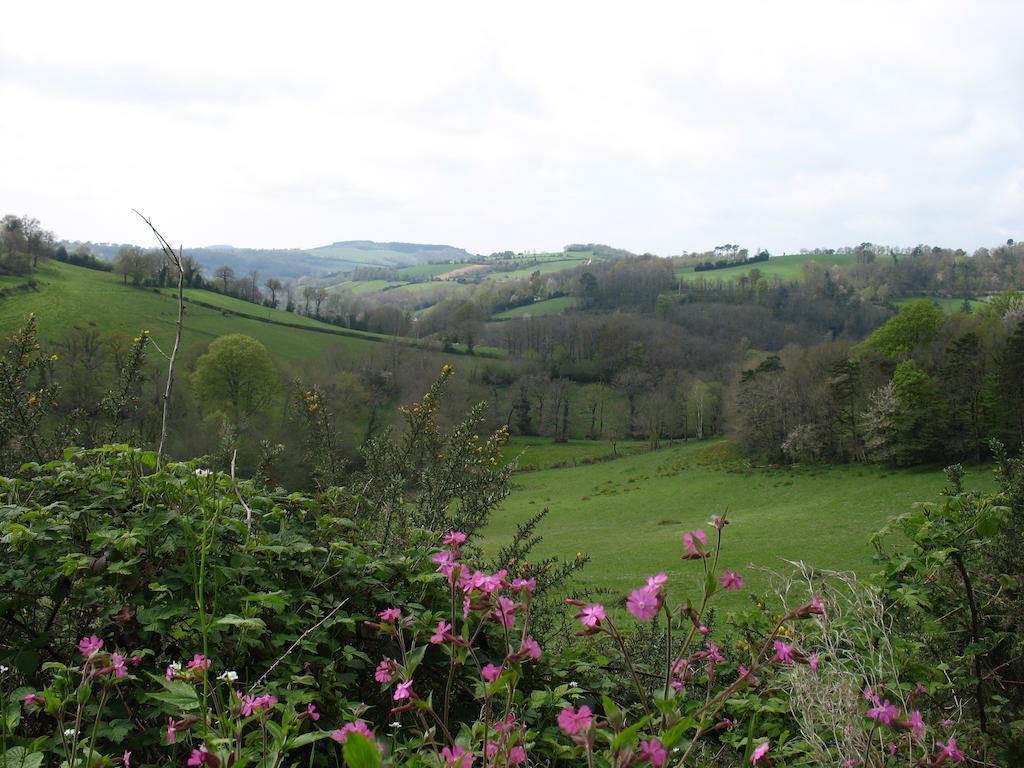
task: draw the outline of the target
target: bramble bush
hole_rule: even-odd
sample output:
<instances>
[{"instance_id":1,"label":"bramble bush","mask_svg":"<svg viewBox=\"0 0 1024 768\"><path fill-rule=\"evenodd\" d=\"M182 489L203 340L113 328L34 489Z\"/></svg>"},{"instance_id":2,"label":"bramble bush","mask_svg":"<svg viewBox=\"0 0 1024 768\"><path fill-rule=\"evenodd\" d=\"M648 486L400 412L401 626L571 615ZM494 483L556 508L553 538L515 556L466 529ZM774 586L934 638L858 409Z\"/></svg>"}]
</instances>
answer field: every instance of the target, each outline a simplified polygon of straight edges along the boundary
<instances>
[{"instance_id":1,"label":"bramble bush","mask_svg":"<svg viewBox=\"0 0 1024 768\"><path fill-rule=\"evenodd\" d=\"M1003 490L995 497L967 496L954 484L944 503L900 520L878 584L801 567L783 580L777 601L754 595L753 609L722 622L712 607L723 592L745 589L744 575L718 566L729 523L723 516L681 536L680 558L703 574L701 591L677 596L664 572L653 574L623 599L601 603L577 594L558 606L582 560L529 562L539 516L489 563L472 540L507 490L508 472L500 468L501 433L481 438L475 414L446 432L435 421L448 369L423 401L407 409L404 431L383 435L369 450L366 468L348 487L327 487L315 496L289 493L205 469L200 461L157 465L156 454L122 445L67 450L61 460L25 464L11 478L0 478L0 747L3 766L260 765L556 766L743 765L940 766L958 763L1011 764L1020 726L1011 671L1020 641L1010 635L1018 586L998 556L1019 516L1020 463L1002 462ZM957 588L958 556L969 574L977 611Z\"/></svg>"}]
</instances>

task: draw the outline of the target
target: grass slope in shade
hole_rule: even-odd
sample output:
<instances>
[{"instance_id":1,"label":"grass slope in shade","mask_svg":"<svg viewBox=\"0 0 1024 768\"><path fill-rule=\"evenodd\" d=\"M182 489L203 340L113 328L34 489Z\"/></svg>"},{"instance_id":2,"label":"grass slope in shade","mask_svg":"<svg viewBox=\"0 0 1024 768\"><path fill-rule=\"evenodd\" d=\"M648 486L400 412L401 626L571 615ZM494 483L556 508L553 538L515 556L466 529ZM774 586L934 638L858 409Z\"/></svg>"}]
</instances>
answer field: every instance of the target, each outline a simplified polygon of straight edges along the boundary
<instances>
[{"instance_id":1,"label":"grass slope in shade","mask_svg":"<svg viewBox=\"0 0 1024 768\"><path fill-rule=\"evenodd\" d=\"M581 577L590 586L611 589L614 595L603 599L610 605L644 583L645 577L663 570L669 575L673 599L697 598L703 574L699 561L680 561L682 533L701 526L711 536L710 516L729 511L721 566L740 572L754 591L767 587L767 579L749 567L753 564L776 569L787 567L783 559L802 560L821 568L869 573L873 570L869 537L891 517L909 510L914 502L936 500L946 481L941 470L894 471L872 466L831 466L734 471L699 463L706 443L680 446L591 465L524 473L513 476L513 493L494 514L481 542L489 556L509 541L517 525L546 507L551 511L538 530L544 540L533 555L571 558L579 551L592 556ZM966 483L968 489L991 488L994 482L986 469L970 470ZM746 605L748 589L715 597L721 607L733 609Z\"/></svg>"},{"instance_id":2,"label":"grass slope in shade","mask_svg":"<svg viewBox=\"0 0 1024 768\"><path fill-rule=\"evenodd\" d=\"M785 281L793 281L802 279L804 265L811 262L816 262L824 266L850 266L856 263L856 254L840 254L828 255L814 253L810 254L795 254L772 257L768 261L694 273L693 267L676 268L676 277L684 277L688 280L703 278L712 281L718 280L730 281L747 274L752 269L760 269L761 276L769 278L776 277Z\"/></svg>"},{"instance_id":3,"label":"grass slope in shade","mask_svg":"<svg viewBox=\"0 0 1024 768\"><path fill-rule=\"evenodd\" d=\"M518 307L494 315L494 319L507 319L520 317L556 315L573 308L577 305L577 299L570 296L564 296L535 302L531 304Z\"/></svg>"},{"instance_id":4,"label":"grass slope in shade","mask_svg":"<svg viewBox=\"0 0 1024 768\"><path fill-rule=\"evenodd\" d=\"M150 330L156 342L167 351L172 344L177 310L175 300L171 295L123 285L118 277L108 273L52 262L38 272L39 290L20 293L0 300L0 335L7 337L23 324L30 313L36 315L42 338L52 342L62 338L75 327L93 327L102 333L121 333L131 337L146 329ZM185 328L181 347L185 353L198 343L231 333L242 333L262 341L274 356L285 360L301 361L322 355L328 349L342 345L361 355L379 348L379 342L305 331L231 315L193 304L186 304ZM196 291L197 298L238 302L240 312L251 308L253 315L265 310L261 307L207 292ZM280 312L287 321L296 320L295 316Z\"/></svg>"},{"instance_id":5,"label":"grass slope in shade","mask_svg":"<svg viewBox=\"0 0 1024 768\"><path fill-rule=\"evenodd\" d=\"M557 466L574 466L582 462L615 457L611 443L607 441L578 439L569 440L563 443L557 443L548 437L513 436L505 447L504 456L506 461L516 460L520 469L550 468ZM619 455L630 455L644 451L647 447L646 441L621 441L616 444L615 449Z\"/></svg>"}]
</instances>

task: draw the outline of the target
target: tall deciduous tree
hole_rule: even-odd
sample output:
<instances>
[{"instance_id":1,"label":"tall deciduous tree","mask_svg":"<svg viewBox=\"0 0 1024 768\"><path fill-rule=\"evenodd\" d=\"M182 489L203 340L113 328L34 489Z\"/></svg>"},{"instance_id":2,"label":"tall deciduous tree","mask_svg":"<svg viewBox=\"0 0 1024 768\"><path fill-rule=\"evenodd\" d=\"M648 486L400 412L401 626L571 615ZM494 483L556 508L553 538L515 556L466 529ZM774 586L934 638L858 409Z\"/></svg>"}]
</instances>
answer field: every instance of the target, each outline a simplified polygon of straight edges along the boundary
<instances>
[{"instance_id":1,"label":"tall deciduous tree","mask_svg":"<svg viewBox=\"0 0 1024 768\"><path fill-rule=\"evenodd\" d=\"M220 337L210 344L208 351L198 359L192 378L193 387L198 397L209 405L227 408L236 421L258 414L267 408L280 394L280 386L277 371L270 353L261 342L243 334L232 334Z\"/></svg>"},{"instance_id":2,"label":"tall deciduous tree","mask_svg":"<svg viewBox=\"0 0 1024 768\"><path fill-rule=\"evenodd\" d=\"M229 282L234 279L235 274L233 269L228 266L221 266L216 269L214 273L215 278L216 278L222 282L223 289L223 293L227 295Z\"/></svg>"}]
</instances>

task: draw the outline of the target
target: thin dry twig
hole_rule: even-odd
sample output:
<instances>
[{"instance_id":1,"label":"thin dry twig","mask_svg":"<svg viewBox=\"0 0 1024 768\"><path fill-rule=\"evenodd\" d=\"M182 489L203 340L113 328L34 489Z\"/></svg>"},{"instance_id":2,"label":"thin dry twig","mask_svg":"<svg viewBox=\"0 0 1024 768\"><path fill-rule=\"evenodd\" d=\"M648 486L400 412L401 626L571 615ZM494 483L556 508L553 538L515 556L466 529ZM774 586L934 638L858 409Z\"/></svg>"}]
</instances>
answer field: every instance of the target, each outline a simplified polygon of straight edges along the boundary
<instances>
[{"instance_id":1,"label":"thin dry twig","mask_svg":"<svg viewBox=\"0 0 1024 768\"><path fill-rule=\"evenodd\" d=\"M251 535L251 530L253 511L243 497L238 486L235 470L236 464L237 450L233 450L230 465L230 475L232 482L233 489L238 500L246 512L246 518L247 532Z\"/></svg>"},{"instance_id":2,"label":"thin dry twig","mask_svg":"<svg viewBox=\"0 0 1024 768\"><path fill-rule=\"evenodd\" d=\"M184 306L183 290L184 272L181 245L176 253L171 245L155 227L150 219L144 216L137 210L132 210L147 224L156 237L163 253L178 273L177 294L178 311L177 315L175 339L169 360L167 380L163 398L161 432L157 455L157 470L160 470L168 432L170 399L173 384L175 363L180 344L183 324Z\"/></svg>"},{"instance_id":3,"label":"thin dry twig","mask_svg":"<svg viewBox=\"0 0 1024 768\"><path fill-rule=\"evenodd\" d=\"M316 630L337 613L347 602L349 598L346 598L334 608L314 625L308 628L292 644L250 688L248 693L251 693L261 685L284 659L288 657L301 643L305 638Z\"/></svg>"}]
</instances>

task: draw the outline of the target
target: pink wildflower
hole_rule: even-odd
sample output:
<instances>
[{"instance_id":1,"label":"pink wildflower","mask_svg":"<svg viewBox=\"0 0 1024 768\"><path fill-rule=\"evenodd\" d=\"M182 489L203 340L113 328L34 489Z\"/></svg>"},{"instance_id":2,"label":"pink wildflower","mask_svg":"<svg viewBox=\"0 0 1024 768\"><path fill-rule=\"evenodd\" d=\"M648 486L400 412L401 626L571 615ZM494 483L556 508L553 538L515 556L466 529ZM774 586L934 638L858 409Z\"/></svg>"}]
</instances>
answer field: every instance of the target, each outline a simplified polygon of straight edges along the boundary
<instances>
[{"instance_id":1,"label":"pink wildflower","mask_svg":"<svg viewBox=\"0 0 1024 768\"><path fill-rule=\"evenodd\" d=\"M480 589L488 594L492 594L506 585L507 570L503 569L493 574L484 576L480 584Z\"/></svg>"},{"instance_id":2,"label":"pink wildflower","mask_svg":"<svg viewBox=\"0 0 1024 768\"><path fill-rule=\"evenodd\" d=\"M788 644L779 640L774 641L775 654L772 661L778 661L785 664L791 664L795 663L792 644Z\"/></svg>"},{"instance_id":3,"label":"pink wildflower","mask_svg":"<svg viewBox=\"0 0 1024 768\"><path fill-rule=\"evenodd\" d=\"M661 768L666 764L668 756L667 751L658 739L654 738L648 740L642 740L640 744L640 760L646 759L656 768Z\"/></svg>"},{"instance_id":4,"label":"pink wildflower","mask_svg":"<svg viewBox=\"0 0 1024 768\"><path fill-rule=\"evenodd\" d=\"M319 720L321 716L320 712L316 712L317 708L315 704L311 703L307 705L307 709L306 713L308 717L315 721Z\"/></svg>"},{"instance_id":5,"label":"pink wildflower","mask_svg":"<svg viewBox=\"0 0 1024 768\"><path fill-rule=\"evenodd\" d=\"M882 704L878 704L868 710L867 715L870 718L881 724L890 725L894 722L899 714L899 710L896 706L892 705L887 698Z\"/></svg>"},{"instance_id":6,"label":"pink wildflower","mask_svg":"<svg viewBox=\"0 0 1024 768\"><path fill-rule=\"evenodd\" d=\"M498 598L498 606L494 613L494 617L500 621L506 628L511 628L515 622L515 611L517 606L514 601L504 596Z\"/></svg>"},{"instance_id":7,"label":"pink wildflower","mask_svg":"<svg viewBox=\"0 0 1024 768\"><path fill-rule=\"evenodd\" d=\"M390 608L382 611L378 614L380 619L385 622L393 622L401 618L401 611L397 608Z\"/></svg>"},{"instance_id":8,"label":"pink wildflower","mask_svg":"<svg viewBox=\"0 0 1024 768\"><path fill-rule=\"evenodd\" d=\"M122 763L125 768L130 768L130 764L131 752L129 751L124 751L122 758Z\"/></svg>"},{"instance_id":9,"label":"pink wildflower","mask_svg":"<svg viewBox=\"0 0 1024 768\"><path fill-rule=\"evenodd\" d=\"M711 641L706 642L707 652L706 658L712 663L724 662L725 658L721 654L716 644Z\"/></svg>"},{"instance_id":10,"label":"pink wildflower","mask_svg":"<svg viewBox=\"0 0 1024 768\"><path fill-rule=\"evenodd\" d=\"M167 745L174 744L176 740L176 731L173 718L169 717L167 718L166 733Z\"/></svg>"},{"instance_id":11,"label":"pink wildflower","mask_svg":"<svg viewBox=\"0 0 1024 768\"><path fill-rule=\"evenodd\" d=\"M662 587L667 581L667 576L664 572L660 572L656 575L647 577L646 583L648 587L655 589Z\"/></svg>"},{"instance_id":12,"label":"pink wildflower","mask_svg":"<svg viewBox=\"0 0 1024 768\"><path fill-rule=\"evenodd\" d=\"M394 675L397 670L397 664L389 658L385 658L376 667L374 676L377 683L387 683L392 681Z\"/></svg>"},{"instance_id":13,"label":"pink wildflower","mask_svg":"<svg viewBox=\"0 0 1024 768\"><path fill-rule=\"evenodd\" d=\"M199 766L211 761L211 756L205 744L201 744L198 748L193 749L187 763L188 766Z\"/></svg>"},{"instance_id":14,"label":"pink wildflower","mask_svg":"<svg viewBox=\"0 0 1024 768\"><path fill-rule=\"evenodd\" d=\"M661 597L659 591L648 586L644 586L632 592L627 600L627 608L632 615L643 621L652 619L660 609L661 605Z\"/></svg>"},{"instance_id":15,"label":"pink wildflower","mask_svg":"<svg viewBox=\"0 0 1024 768\"><path fill-rule=\"evenodd\" d=\"M248 694L241 698L241 713L245 718L270 708L278 702L275 696L265 694L258 697Z\"/></svg>"},{"instance_id":16,"label":"pink wildflower","mask_svg":"<svg viewBox=\"0 0 1024 768\"><path fill-rule=\"evenodd\" d=\"M466 541L467 537L465 533L454 531L446 535L443 540L444 544L455 547L458 547Z\"/></svg>"},{"instance_id":17,"label":"pink wildflower","mask_svg":"<svg viewBox=\"0 0 1024 768\"><path fill-rule=\"evenodd\" d=\"M196 654L187 664L187 668L190 670L197 670L204 671L210 668L211 664L210 660L206 658L201 654Z\"/></svg>"},{"instance_id":18,"label":"pink wildflower","mask_svg":"<svg viewBox=\"0 0 1024 768\"><path fill-rule=\"evenodd\" d=\"M442 620L438 622L438 623L435 633L430 638L430 642L433 644L440 644L445 642L445 635L453 629L452 625Z\"/></svg>"},{"instance_id":19,"label":"pink wildflower","mask_svg":"<svg viewBox=\"0 0 1024 768\"><path fill-rule=\"evenodd\" d=\"M35 693L29 693L24 697L23 702L23 706L28 707L32 704L37 702L41 704L44 704L44 699Z\"/></svg>"},{"instance_id":20,"label":"pink wildflower","mask_svg":"<svg viewBox=\"0 0 1024 768\"><path fill-rule=\"evenodd\" d=\"M536 588L536 579L520 579L522 578L513 580L511 587L517 591L525 590L531 594L533 594Z\"/></svg>"},{"instance_id":21,"label":"pink wildflower","mask_svg":"<svg viewBox=\"0 0 1024 768\"><path fill-rule=\"evenodd\" d=\"M118 678L124 678L128 674L124 657L117 653L113 653L111 656L111 664L114 676Z\"/></svg>"},{"instance_id":22,"label":"pink wildflower","mask_svg":"<svg viewBox=\"0 0 1024 768\"><path fill-rule=\"evenodd\" d=\"M683 538L684 552L683 559L697 559L707 557L708 553L703 549L707 544L707 538L705 533L700 528L692 532L684 533Z\"/></svg>"},{"instance_id":23,"label":"pink wildflower","mask_svg":"<svg viewBox=\"0 0 1024 768\"><path fill-rule=\"evenodd\" d=\"M751 765L758 765L767 754L769 751L769 742L764 742L755 749L751 755L750 761Z\"/></svg>"},{"instance_id":24,"label":"pink wildflower","mask_svg":"<svg viewBox=\"0 0 1024 768\"><path fill-rule=\"evenodd\" d=\"M333 740L344 743L350 733L357 733L371 740L375 739L373 732L365 721L361 720L357 720L346 724L332 732L331 737Z\"/></svg>"},{"instance_id":25,"label":"pink wildflower","mask_svg":"<svg viewBox=\"0 0 1024 768\"><path fill-rule=\"evenodd\" d=\"M393 698L394 701L400 701L406 699L411 699L413 695L412 688L413 682L412 678L401 682L397 686Z\"/></svg>"},{"instance_id":26,"label":"pink wildflower","mask_svg":"<svg viewBox=\"0 0 1024 768\"><path fill-rule=\"evenodd\" d=\"M599 625L600 621L606 619L606 612L603 604L593 604L583 607L578 617L583 625L589 628L595 627Z\"/></svg>"},{"instance_id":27,"label":"pink wildflower","mask_svg":"<svg viewBox=\"0 0 1024 768\"><path fill-rule=\"evenodd\" d=\"M470 768L474 759L474 755L470 752L465 751L459 744L452 747L444 747L441 754L442 758L445 762L445 768Z\"/></svg>"},{"instance_id":28,"label":"pink wildflower","mask_svg":"<svg viewBox=\"0 0 1024 768\"><path fill-rule=\"evenodd\" d=\"M962 763L966 760L964 753L958 748L956 739L952 736L946 744L939 744L941 758L948 757L958 763Z\"/></svg>"},{"instance_id":29,"label":"pink wildflower","mask_svg":"<svg viewBox=\"0 0 1024 768\"><path fill-rule=\"evenodd\" d=\"M558 715L557 720L559 727L568 734L572 736L588 729L592 722L592 711L588 706L584 705L577 711L570 707L564 708Z\"/></svg>"},{"instance_id":30,"label":"pink wildflower","mask_svg":"<svg viewBox=\"0 0 1024 768\"><path fill-rule=\"evenodd\" d=\"M521 648L519 653L524 655L534 660L540 659L542 655L542 649L538 642L531 636L527 636L523 641Z\"/></svg>"},{"instance_id":31,"label":"pink wildflower","mask_svg":"<svg viewBox=\"0 0 1024 768\"><path fill-rule=\"evenodd\" d=\"M759 678L755 675L747 668L743 665L740 665L738 669L739 675L742 678L746 678L752 685L756 685L759 681Z\"/></svg>"},{"instance_id":32,"label":"pink wildflower","mask_svg":"<svg viewBox=\"0 0 1024 768\"><path fill-rule=\"evenodd\" d=\"M923 718L919 710L913 710L906 722L906 726L913 732L916 737L920 738L924 733L925 728Z\"/></svg>"},{"instance_id":33,"label":"pink wildflower","mask_svg":"<svg viewBox=\"0 0 1024 768\"><path fill-rule=\"evenodd\" d=\"M481 673L482 677L486 682L493 683L501 674L501 668L489 663L483 667Z\"/></svg>"},{"instance_id":34,"label":"pink wildflower","mask_svg":"<svg viewBox=\"0 0 1024 768\"><path fill-rule=\"evenodd\" d=\"M518 745L509 750L507 761L508 765L512 768L515 768L525 763L527 759L526 750L522 745Z\"/></svg>"},{"instance_id":35,"label":"pink wildflower","mask_svg":"<svg viewBox=\"0 0 1024 768\"><path fill-rule=\"evenodd\" d=\"M796 612L796 616L800 618L805 618L814 615L819 615L824 616L826 612L823 604L819 597L815 595L812 598L810 603L799 608Z\"/></svg>"},{"instance_id":36,"label":"pink wildflower","mask_svg":"<svg viewBox=\"0 0 1024 768\"><path fill-rule=\"evenodd\" d=\"M90 657L97 652L103 647L104 642L95 635L88 637L83 637L80 641L78 645L80 651L85 657Z\"/></svg>"},{"instance_id":37,"label":"pink wildflower","mask_svg":"<svg viewBox=\"0 0 1024 768\"><path fill-rule=\"evenodd\" d=\"M812 653L808 659L808 664L812 672L816 674L818 670L820 663L817 653Z\"/></svg>"},{"instance_id":38,"label":"pink wildflower","mask_svg":"<svg viewBox=\"0 0 1024 768\"><path fill-rule=\"evenodd\" d=\"M719 580L725 590L730 591L741 589L744 587L744 580L739 574L733 571L724 571Z\"/></svg>"},{"instance_id":39,"label":"pink wildflower","mask_svg":"<svg viewBox=\"0 0 1024 768\"><path fill-rule=\"evenodd\" d=\"M710 632L709 628L708 627L704 625L700 625L698 629L698 630L702 636L707 636Z\"/></svg>"}]
</instances>

